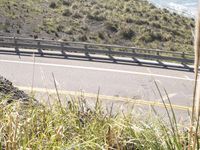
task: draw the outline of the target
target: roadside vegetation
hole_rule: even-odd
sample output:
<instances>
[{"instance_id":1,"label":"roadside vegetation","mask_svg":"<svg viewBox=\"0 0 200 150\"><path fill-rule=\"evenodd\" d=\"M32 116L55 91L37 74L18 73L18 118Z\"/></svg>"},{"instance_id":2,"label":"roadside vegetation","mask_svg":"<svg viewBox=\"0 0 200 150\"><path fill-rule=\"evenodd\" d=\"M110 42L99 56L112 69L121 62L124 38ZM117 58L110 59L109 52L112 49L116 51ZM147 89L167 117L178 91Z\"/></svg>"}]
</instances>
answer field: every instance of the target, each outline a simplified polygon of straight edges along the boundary
<instances>
[{"instance_id":1,"label":"roadside vegetation","mask_svg":"<svg viewBox=\"0 0 200 150\"><path fill-rule=\"evenodd\" d=\"M104 111L98 98L95 107L89 107L83 98L73 98L65 105L61 105L57 102L49 106L40 104L33 102L24 102L16 101L6 105L6 99L0 101L0 149L12 150L21 149L41 149L45 150L54 149L65 149L102 150L106 149L109 150L150 150L148 149L157 150L182 150L189 147L189 129L178 124L173 116L170 118L171 124L162 120L156 113L139 113L133 110L129 113L122 114L124 112L114 113L112 112L112 108L108 111Z\"/></svg>"},{"instance_id":2,"label":"roadside vegetation","mask_svg":"<svg viewBox=\"0 0 200 150\"><path fill-rule=\"evenodd\" d=\"M156 48L171 51L193 52L192 48L193 40L192 32L194 28L194 19L181 16L175 13L171 13L167 10L157 8L145 0L75 0L21 0L19 4L18 0L0 0L0 35L9 36L29 37L51 39L59 39L73 41L79 41L99 43L115 44L140 47L149 48Z\"/></svg>"}]
</instances>

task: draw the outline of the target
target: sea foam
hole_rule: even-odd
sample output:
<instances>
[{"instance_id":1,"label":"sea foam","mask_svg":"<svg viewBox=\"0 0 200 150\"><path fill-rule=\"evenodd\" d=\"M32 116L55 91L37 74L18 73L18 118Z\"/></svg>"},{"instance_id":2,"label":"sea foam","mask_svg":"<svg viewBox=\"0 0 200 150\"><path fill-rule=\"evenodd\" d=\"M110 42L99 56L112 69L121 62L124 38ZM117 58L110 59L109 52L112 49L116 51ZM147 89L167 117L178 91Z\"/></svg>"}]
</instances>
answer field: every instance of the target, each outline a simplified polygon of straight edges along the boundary
<instances>
[{"instance_id":1,"label":"sea foam","mask_svg":"<svg viewBox=\"0 0 200 150\"><path fill-rule=\"evenodd\" d=\"M171 11L176 12L180 14L182 14L189 17L193 17L194 18L196 16L197 12L198 0L167 0L169 1L163 0L149 0L149 2L150 2L157 6L158 7L165 8Z\"/></svg>"}]
</instances>

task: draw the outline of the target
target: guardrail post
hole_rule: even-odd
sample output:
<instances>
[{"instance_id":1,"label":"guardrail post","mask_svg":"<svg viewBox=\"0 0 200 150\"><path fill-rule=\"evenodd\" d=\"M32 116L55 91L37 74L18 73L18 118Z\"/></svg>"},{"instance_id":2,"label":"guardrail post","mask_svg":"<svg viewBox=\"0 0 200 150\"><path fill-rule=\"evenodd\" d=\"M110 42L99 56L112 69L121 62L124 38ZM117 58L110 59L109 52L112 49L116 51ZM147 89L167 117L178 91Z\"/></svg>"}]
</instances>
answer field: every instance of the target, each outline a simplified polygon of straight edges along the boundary
<instances>
[{"instance_id":1,"label":"guardrail post","mask_svg":"<svg viewBox=\"0 0 200 150\"><path fill-rule=\"evenodd\" d=\"M60 43L61 45L61 50L63 54L64 52L64 46L62 42Z\"/></svg>"},{"instance_id":2,"label":"guardrail post","mask_svg":"<svg viewBox=\"0 0 200 150\"><path fill-rule=\"evenodd\" d=\"M61 52L64 57L67 58L67 55L64 50L64 43L62 41L60 44L61 48Z\"/></svg>"},{"instance_id":3,"label":"guardrail post","mask_svg":"<svg viewBox=\"0 0 200 150\"><path fill-rule=\"evenodd\" d=\"M135 62L140 64L140 61L136 58L135 58L134 54L136 54L136 53L135 49L132 49L132 55L133 53L132 58L134 61Z\"/></svg>"},{"instance_id":4,"label":"guardrail post","mask_svg":"<svg viewBox=\"0 0 200 150\"><path fill-rule=\"evenodd\" d=\"M109 57L113 57L111 55L112 50L111 47L108 47L109 55Z\"/></svg>"},{"instance_id":5,"label":"guardrail post","mask_svg":"<svg viewBox=\"0 0 200 150\"><path fill-rule=\"evenodd\" d=\"M183 59L182 63L181 61L182 65L185 65L186 66L184 61L185 59L185 52L182 52L181 56Z\"/></svg>"},{"instance_id":6,"label":"guardrail post","mask_svg":"<svg viewBox=\"0 0 200 150\"><path fill-rule=\"evenodd\" d=\"M156 53L157 56L160 56L160 52L158 50ZM159 58L156 60L160 63L161 63L160 59Z\"/></svg>"},{"instance_id":7,"label":"guardrail post","mask_svg":"<svg viewBox=\"0 0 200 150\"><path fill-rule=\"evenodd\" d=\"M43 52L41 48L41 42L39 40L37 43L38 48L38 52L39 52L41 56L43 56Z\"/></svg>"},{"instance_id":8,"label":"guardrail post","mask_svg":"<svg viewBox=\"0 0 200 150\"><path fill-rule=\"evenodd\" d=\"M116 62L116 60L112 55L112 49L109 45L108 48L108 55L110 59L114 62Z\"/></svg>"},{"instance_id":9,"label":"guardrail post","mask_svg":"<svg viewBox=\"0 0 200 150\"><path fill-rule=\"evenodd\" d=\"M17 41L16 37L14 37L15 50L18 54L19 51Z\"/></svg>"},{"instance_id":10,"label":"guardrail post","mask_svg":"<svg viewBox=\"0 0 200 150\"><path fill-rule=\"evenodd\" d=\"M84 45L85 51L85 55L88 56L89 56L88 46L86 44Z\"/></svg>"},{"instance_id":11,"label":"guardrail post","mask_svg":"<svg viewBox=\"0 0 200 150\"><path fill-rule=\"evenodd\" d=\"M40 41L37 42L38 48L38 50L42 51L41 50L40 45Z\"/></svg>"},{"instance_id":12,"label":"guardrail post","mask_svg":"<svg viewBox=\"0 0 200 150\"><path fill-rule=\"evenodd\" d=\"M88 45L86 44L84 44L85 52L86 58L87 56L90 61L92 60L92 59L89 54L89 52Z\"/></svg>"},{"instance_id":13,"label":"guardrail post","mask_svg":"<svg viewBox=\"0 0 200 150\"><path fill-rule=\"evenodd\" d=\"M185 52L182 52L182 58L186 59L185 58Z\"/></svg>"},{"instance_id":14,"label":"guardrail post","mask_svg":"<svg viewBox=\"0 0 200 150\"><path fill-rule=\"evenodd\" d=\"M113 56L110 54L112 54L112 50L111 47L108 47L108 55L110 58L111 59L115 62L115 60Z\"/></svg>"}]
</instances>

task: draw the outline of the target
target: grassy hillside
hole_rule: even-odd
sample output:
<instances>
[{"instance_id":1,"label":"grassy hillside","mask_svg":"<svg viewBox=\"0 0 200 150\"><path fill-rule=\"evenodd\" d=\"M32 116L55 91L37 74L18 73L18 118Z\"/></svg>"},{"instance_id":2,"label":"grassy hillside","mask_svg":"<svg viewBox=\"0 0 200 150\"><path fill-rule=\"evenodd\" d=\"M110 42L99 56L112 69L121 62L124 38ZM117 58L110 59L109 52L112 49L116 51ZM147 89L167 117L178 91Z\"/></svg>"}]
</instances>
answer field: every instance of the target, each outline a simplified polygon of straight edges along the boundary
<instances>
[{"instance_id":1,"label":"grassy hillside","mask_svg":"<svg viewBox=\"0 0 200 150\"><path fill-rule=\"evenodd\" d=\"M125 45L149 48L157 48L172 51L179 51L192 52L193 39L191 29L194 29L194 20L170 12L166 10L162 10L155 7L144 0L75 0L21 0L20 2L17 0L0 0L0 35L13 36L14 34L17 36L41 38L56 39L60 39L74 41L83 41L99 43L104 43Z\"/></svg>"}]
</instances>

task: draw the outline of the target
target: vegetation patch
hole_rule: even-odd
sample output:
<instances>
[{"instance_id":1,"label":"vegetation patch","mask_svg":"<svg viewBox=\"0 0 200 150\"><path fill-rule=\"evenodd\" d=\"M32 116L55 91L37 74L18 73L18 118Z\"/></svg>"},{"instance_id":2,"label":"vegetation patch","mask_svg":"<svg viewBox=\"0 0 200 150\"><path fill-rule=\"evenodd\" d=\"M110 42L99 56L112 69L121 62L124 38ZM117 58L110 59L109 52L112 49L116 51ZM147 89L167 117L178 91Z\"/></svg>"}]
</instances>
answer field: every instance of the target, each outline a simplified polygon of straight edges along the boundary
<instances>
[{"instance_id":1,"label":"vegetation patch","mask_svg":"<svg viewBox=\"0 0 200 150\"><path fill-rule=\"evenodd\" d=\"M126 27L120 31L120 34L123 36L121 37L127 40L131 40L135 35L135 34L134 30L130 27Z\"/></svg>"},{"instance_id":2,"label":"vegetation patch","mask_svg":"<svg viewBox=\"0 0 200 150\"><path fill-rule=\"evenodd\" d=\"M64 105L61 105L61 103L57 102L49 106L43 105L36 105L30 101L25 104L21 102L15 102L5 105L4 101L5 99L0 100L0 149L42 149L46 150L53 149L83 149L88 150L115 149L119 150L123 149L130 150L136 149L137 150L147 150L151 149L168 150L175 150L173 149L182 150L189 146L188 143L189 142L187 129L177 124L170 124L161 120L158 116L149 113L141 113L133 111L125 114L121 113L113 113L111 108L108 112L104 111L99 100L98 99L95 105L91 109L83 97L81 98L73 98Z\"/></svg>"},{"instance_id":3,"label":"vegetation patch","mask_svg":"<svg viewBox=\"0 0 200 150\"><path fill-rule=\"evenodd\" d=\"M151 48L162 49L168 51L181 51L193 53L193 39L192 32L194 29L194 19L181 16L175 13L170 13L169 10L157 8L147 1L135 0L77 0L76 1L70 0L45 0L47 1L39 0L23 0L19 2L16 0L5 1L7 0L0 0L0 35L11 36L16 35L24 37L31 37L35 36L39 38L52 39L58 39L74 41L78 41L82 39L87 42L114 44L147 48ZM76 38L79 37L83 37L87 35L87 38ZM87 30L83 29L86 25Z\"/></svg>"}]
</instances>

